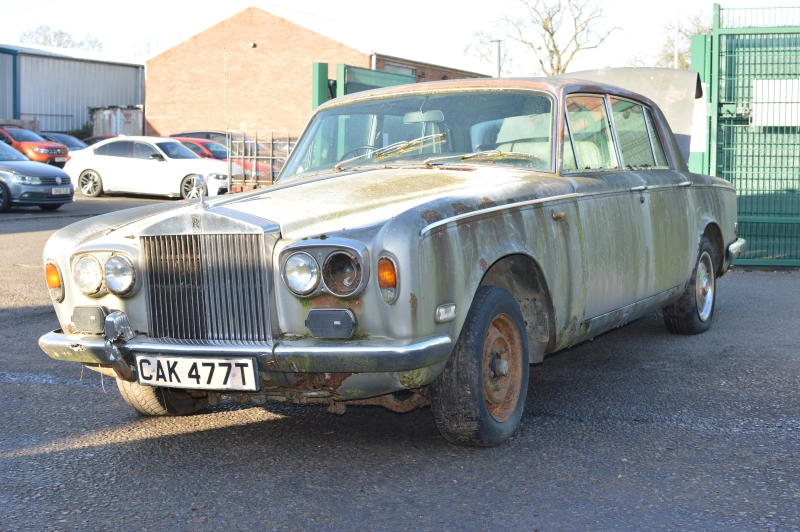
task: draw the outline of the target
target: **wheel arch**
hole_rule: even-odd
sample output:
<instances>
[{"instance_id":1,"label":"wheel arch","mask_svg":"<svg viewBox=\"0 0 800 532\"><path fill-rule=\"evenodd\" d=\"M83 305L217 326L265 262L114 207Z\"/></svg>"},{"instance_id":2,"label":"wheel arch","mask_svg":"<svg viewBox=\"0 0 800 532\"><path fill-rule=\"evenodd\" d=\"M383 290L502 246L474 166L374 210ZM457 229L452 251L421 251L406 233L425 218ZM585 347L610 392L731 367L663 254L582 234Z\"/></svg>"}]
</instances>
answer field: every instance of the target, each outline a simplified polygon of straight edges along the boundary
<instances>
[{"instance_id":1,"label":"wheel arch","mask_svg":"<svg viewBox=\"0 0 800 532\"><path fill-rule=\"evenodd\" d=\"M490 265L480 281L479 286L487 285L500 287L508 290L517 302L526 324L529 345L531 349L530 363L540 363L543 355L555 349L556 337L553 301L542 269L535 259L525 254L516 253L503 256ZM534 350L538 344L539 348Z\"/></svg>"},{"instance_id":2,"label":"wheel arch","mask_svg":"<svg viewBox=\"0 0 800 532\"><path fill-rule=\"evenodd\" d=\"M706 238L711 242L714 252L714 256L716 268L716 276L721 277L724 271L723 266L725 255L724 244L724 240L721 229L716 222L709 222L704 229L702 236Z\"/></svg>"}]
</instances>

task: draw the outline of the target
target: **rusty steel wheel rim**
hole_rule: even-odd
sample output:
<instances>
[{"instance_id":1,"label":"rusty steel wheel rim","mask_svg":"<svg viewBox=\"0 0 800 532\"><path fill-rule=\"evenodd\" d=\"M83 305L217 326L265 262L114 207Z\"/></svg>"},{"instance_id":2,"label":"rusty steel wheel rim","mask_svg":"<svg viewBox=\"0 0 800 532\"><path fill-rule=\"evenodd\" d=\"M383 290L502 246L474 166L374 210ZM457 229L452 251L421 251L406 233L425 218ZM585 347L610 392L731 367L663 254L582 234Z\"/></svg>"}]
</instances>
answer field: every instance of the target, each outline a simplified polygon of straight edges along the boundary
<instances>
[{"instance_id":1,"label":"rusty steel wheel rim","mask_svg":"<svg viewBox=\"0 0 800 532\"><path fill-rule=\"evenodd\" d=\"M505 314L500 314L494 318L488 329L483 349L482 365L484 398L487 409L494 420L502 423L509 419L515 410L518 402L522 378L522 347L518 330L512 318Z\"/></svg>"}]
</instances>

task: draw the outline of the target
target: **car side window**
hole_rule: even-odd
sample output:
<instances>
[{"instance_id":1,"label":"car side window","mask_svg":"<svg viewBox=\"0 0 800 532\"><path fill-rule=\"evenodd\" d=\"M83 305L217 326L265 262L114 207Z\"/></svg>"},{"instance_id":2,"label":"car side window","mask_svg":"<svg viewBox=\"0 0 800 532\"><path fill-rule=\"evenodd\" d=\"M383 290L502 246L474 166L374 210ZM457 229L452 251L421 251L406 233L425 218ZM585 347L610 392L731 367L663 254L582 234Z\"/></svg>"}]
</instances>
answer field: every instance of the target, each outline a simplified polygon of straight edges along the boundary
<instances>
[{"instance_id":1,"label":"car side window","mask_svg":"<svg viewBox=\"0 0 800 532\"><path fill-rule=\"evenodd\" d=\"M105 153L98 153L98 149L94 153L100 155L105 155L117 157L130 157L130 150L132 142L128 141L120 141L118 142L113 142L105 145L102 147L106 148Z\"/></svg>"},{"instance_id":2,"label":"car side window","mask_svg":"<svg viewBox=\"0 0 800 532\"><path fill-rule=\"evenodd\" d=\"M11 145L12 143L12 139L3 132L0 132L0 140L5 143Z\"/></svg>"},{"instance_id":3,"label":"car side window","mask_svg":"<svg viewBox=\"0 0 800 532\"><path fill-rule=\"evenodd\" d=\"M566 98L566 103L572 139L579 168L590 170L614 169L619 167L615 148L612 141L610 123L607 115L603 96L589 95L579 95Z\"/></svg>"},{"instance_id":4,"label":"car side window","mask_svg":"<svg viewBox=\"0 0 800 532\"><path fill-rule=\"evenodd\" d=\"M652 140L656 161L656 166L661 167L669 167L669 164L666 158L660 138L654 126L653 118L650 109L645 108L645 114L646 124Z\"/></svg>"},{"instance_id":5,"label":"car side window","mask_svg":"<svg viewBox=\"0 0 800 532\"><path fill-rule=\"evenodd\" d=\"M195 153L200 156L202 156L204 152L203 151L198 145L191 142L186 142L181 144L185 145L184 146L191 150Z\"/></svg>"},{"instance_id":6,"label":"car side window","mask_svg":"<svg viewBox=\"0 0 800 532\"><path fill-rule=\"evenodd\" d=\"M614 124L621 153L623 167L628 168L644 167L646 168L655 166L655 157L651 147L650 138L645 121L644 110L642 105L626 100L610 98Z\"/></svg>"},{"instance_id":7,"label":"car side window","mask_svg":"<svg viewBox=\"0 0 800 532\"><path fill-rule=\"evenodd\" d=\"M153 147L148 144L140 142L135 142L133 148L133 157L137 159L150 159L151 155L158 153Z\"/></svg>"}]
</instances>

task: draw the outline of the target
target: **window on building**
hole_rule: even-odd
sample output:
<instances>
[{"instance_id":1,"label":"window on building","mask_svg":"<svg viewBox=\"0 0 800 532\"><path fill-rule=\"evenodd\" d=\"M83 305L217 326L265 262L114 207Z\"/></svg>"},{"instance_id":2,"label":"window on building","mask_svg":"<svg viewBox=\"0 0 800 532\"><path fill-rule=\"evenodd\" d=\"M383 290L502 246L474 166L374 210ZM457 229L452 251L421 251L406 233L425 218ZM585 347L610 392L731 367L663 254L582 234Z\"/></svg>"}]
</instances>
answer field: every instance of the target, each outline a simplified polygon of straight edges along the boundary
<instances>
[{"instance_id":1,"label":"window on building","mask_svg":"<svg viewBox=\"0 0 800 532\"><path fill-rule=\"evenodd\" d=\"M384 67L384 71L394 73L412 76L416 76L416 68L405 65L394 63L386 62Z\"/></svg>"}]
</instances>

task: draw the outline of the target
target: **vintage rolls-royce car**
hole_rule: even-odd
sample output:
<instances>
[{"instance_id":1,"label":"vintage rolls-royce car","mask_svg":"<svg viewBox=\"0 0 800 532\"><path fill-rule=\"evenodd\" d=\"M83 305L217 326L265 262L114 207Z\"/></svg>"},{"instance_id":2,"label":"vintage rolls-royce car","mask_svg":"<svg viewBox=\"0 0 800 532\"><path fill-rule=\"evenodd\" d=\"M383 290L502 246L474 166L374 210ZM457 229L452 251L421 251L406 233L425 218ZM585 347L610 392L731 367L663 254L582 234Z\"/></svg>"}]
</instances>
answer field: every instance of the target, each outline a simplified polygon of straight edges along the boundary
<instances>
[{"instance_id":1,"label":"vintage rolls-royce car","mask_svg":"<svg viewBox=\"0 0 800 532\"><path fill-rule=\"evenodd\" d=\"M145 415L190 414L229 396L244 402L328 403L330 412L343 413L347 404L373 404L404 412L429 403L439 431L450 442L487 446L509 439L522 417L531 363L661 308L667 328L674 333L699 334L712 326L717 280L745 246L736 235L736 202L733 187L721 178L691 174L661 108L645 96L604 83L567 78L481 79L427 83L364 92L331 101L317 109L274 186L248 193L142 207L81 221L55 233L44 249L47 283L62 328L41 336L40 346L52 358L76 362L116 378L121 395L132 408Z\"/></svg>"}]
</instances>

